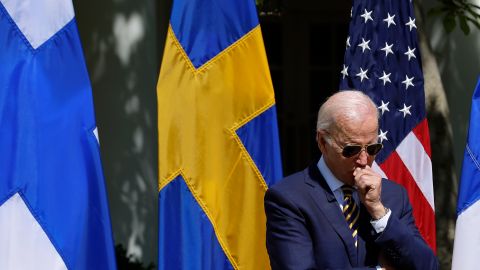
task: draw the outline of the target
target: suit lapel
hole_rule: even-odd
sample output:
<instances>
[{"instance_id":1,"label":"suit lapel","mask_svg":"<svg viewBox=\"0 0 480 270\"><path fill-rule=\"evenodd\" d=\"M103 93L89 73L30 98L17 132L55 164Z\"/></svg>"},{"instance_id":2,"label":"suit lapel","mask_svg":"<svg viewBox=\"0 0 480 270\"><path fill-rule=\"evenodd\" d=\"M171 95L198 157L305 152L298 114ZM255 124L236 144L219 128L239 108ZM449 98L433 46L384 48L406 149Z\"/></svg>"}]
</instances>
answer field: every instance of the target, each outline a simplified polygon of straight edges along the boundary
<instances>
[{"instance_id":1,"label":"suit lapel","mask_svg":"<svg viewBox=\"0 0 480 270\"><path fill-rule=\"evenodd\" d=\"M339 208L338 202L336 201L335 197L315 164L312 164L309 168L308 173L305 178L305 183L313 187L310 190L310 195L318 207L324 214L327 219L343 242L348 252L351 265L356 266L358 261L357 256L357 249L355 246L351 231L348 227L344 217Z\"/></svg>"}]
</instances>

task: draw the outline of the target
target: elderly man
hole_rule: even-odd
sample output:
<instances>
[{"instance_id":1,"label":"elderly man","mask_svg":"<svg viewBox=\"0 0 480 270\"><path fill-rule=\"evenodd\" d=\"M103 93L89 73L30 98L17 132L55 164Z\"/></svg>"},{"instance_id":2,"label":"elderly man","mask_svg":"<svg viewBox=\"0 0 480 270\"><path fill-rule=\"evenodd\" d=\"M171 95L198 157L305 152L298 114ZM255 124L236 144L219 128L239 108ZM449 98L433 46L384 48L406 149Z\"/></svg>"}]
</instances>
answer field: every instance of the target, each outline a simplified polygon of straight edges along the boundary
<instances>
[{"instance_id":1,"label":"elderly man","mask_svg":"<svg viewBox=\"0 0 480 270\"><path fill-rule=\"evenodd\" d=\"M378 141L378 109L368 96L359 91L341 91L330 97L321 107L318 114L316 139L322 155L319 162L302 171L287 177L268 190L265 196L265 209L267 217L267 247L273 269L350 269L354 268L375 269L438 269L438 262L434 254L424 241L415 225L411 206L405 189L391 181L384 179L371 168L376 154L381 150L382 146Z\"/></svg>"}]
</instances>

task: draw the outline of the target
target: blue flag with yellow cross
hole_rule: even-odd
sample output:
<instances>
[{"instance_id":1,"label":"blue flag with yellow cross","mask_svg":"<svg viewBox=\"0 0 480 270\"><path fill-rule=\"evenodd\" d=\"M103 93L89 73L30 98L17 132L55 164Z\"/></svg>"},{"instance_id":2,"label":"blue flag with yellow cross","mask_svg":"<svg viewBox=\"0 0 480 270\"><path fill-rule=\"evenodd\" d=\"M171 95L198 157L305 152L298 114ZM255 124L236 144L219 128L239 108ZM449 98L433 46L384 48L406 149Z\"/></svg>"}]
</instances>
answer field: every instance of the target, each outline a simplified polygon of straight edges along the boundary
<instances>
[{"instance_id":1,"label":"blue flag with yellow cross","mask_svg":"<svg viewBox=\"0 0 480 270\"><path fill-rule=\"evenodd\" d=\"M270 269L265 243L266 220L264 212L263 199L266 189L282 177L279 143L274 94L259 23L254 1L237 0L233 1L215 0L174 0L157 88L158 107L159 159L159 269Z\"/></svg>"}]
</instances>

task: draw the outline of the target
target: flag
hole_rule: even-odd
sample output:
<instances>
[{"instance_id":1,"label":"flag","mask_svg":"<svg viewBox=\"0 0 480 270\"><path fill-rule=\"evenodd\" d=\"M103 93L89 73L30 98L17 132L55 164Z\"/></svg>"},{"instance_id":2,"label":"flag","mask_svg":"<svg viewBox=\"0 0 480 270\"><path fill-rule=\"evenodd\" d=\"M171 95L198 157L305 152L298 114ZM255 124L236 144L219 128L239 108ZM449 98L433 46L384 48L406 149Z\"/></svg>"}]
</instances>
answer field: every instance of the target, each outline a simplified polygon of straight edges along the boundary
<instances>
[{"instance_id":1,"label":"flag","mask_svg":"<svg viewBox=\"0 0 480 270\"><path fill-rule=\"evenodd\" d=\"M425 107L424 81L421 64L420 49L417 39L417 27L415 23L414 8L411 0L388 1L356 0L353 4L349 34L346 41L346 49L343 67L341 72L340 89L358 89L369 95L378 107L380 115L379 140L385 146L377 156L373 167L385 177L403 185L408 193L417 227L429 246L436 251L436 239L431 154L429 133Z\"/></svg>"},{"instance_id":2,"label":"flag","mask_svg":"<svg viewBox=\"0 0 480 270\"><path fill-rule=\"evenodd\" d=\"M470 119L467 141L464 153L464 157L459 190L457 208L457 218L454 245L452 267L453 270L462 269L474 269L478 268L478 253L480 246L480 145L480 79L473 94L472 101Z\"/></svg>"},{"instance_id":3,"label":"flag","mask_svg":"<svg viewBox=\"0 0 480 270\"><path fill-rule=\"evenodd\" d=\"M100 159L90 84L76 25L72 2L68 0L0 0L0 240L0 269L115 269L115 258L107 199Z\"/></svg>"},{"instance_id":4,"label":"flag","mask_svg":"<svg viewBox=\"0 0 480 270\"><path fill-rule=\"evenodd\" d=\"M282 177L274 94L260 28L254 1L236 0L174 0L157 88L158 107L159 162L159 269L266 269L270 267L265 243L266 225L263 204L263 199L266 188Z\"/></svg>"}]
</instances>

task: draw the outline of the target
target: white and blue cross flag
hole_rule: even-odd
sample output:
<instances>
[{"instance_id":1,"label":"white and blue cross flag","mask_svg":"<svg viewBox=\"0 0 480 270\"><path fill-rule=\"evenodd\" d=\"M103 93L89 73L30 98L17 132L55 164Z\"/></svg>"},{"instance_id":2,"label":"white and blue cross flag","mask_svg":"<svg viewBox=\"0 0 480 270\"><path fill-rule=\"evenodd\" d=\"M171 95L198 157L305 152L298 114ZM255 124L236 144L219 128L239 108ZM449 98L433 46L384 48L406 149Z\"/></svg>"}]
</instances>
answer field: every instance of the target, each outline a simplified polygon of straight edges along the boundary
<instances>
[{"instance_id":1,"label":"white and blue cross flag","mask_svg":"<svg viewBox=\"0 0 480 270\"><path fill-rule=\"evenodd\" d=\"M478 269L478 258L480 247L480 152L480 79L473 94L472 101L469 130L465 150L458 197L457 210L457 218L453 256L452 269Z\"/></svg>"},{"instance_id":2,"label":"white and blue cross flag","mask_svg":"<svg viewBox=\"0 0 480 270\"><path fill-rule=\"evenodd\" d=\"M110 220L106 192L101 165L92 98L91 88L79 38L71 0L0 0L0 270L41 269L116 269Z\"/></svg>"}]
</instances>

